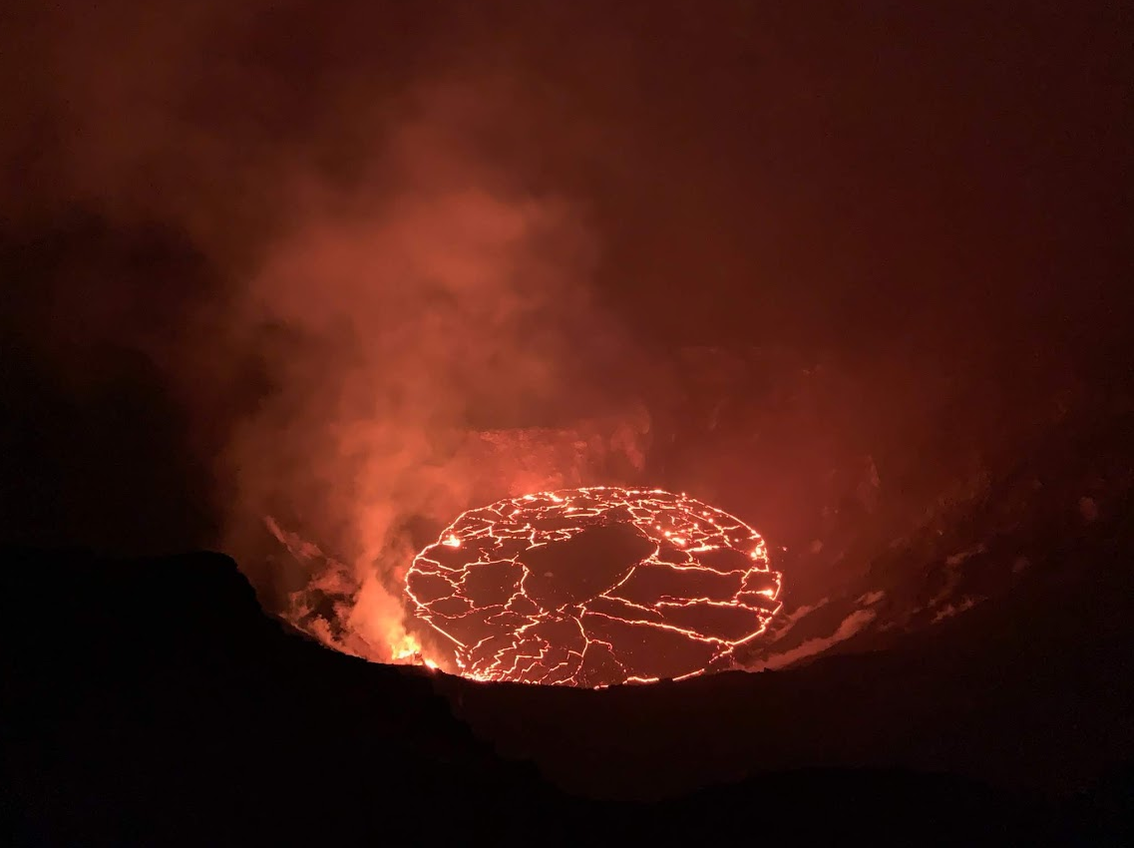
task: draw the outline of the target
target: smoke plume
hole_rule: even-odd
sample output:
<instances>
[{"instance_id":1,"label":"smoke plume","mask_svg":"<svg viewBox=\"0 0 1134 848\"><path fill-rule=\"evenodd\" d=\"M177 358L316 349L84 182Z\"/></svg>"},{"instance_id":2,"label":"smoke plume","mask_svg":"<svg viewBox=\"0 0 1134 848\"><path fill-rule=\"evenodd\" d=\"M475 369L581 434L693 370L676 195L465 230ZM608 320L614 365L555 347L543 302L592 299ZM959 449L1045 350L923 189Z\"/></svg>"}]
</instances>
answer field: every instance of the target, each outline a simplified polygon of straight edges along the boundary
<instances>
[{"instance_id":1,"label":"smoke plume","mask_svg":"<svg viewBox=\"0 0 1134 848\"><path fill-rule=\"evenodd\" d=\"M352 601L332 617L371 644L397 644L400 602L390 598L415 551L407 521L424 518L438 528L471 505L477 492L505 495L588 479L588 465L600 458L584 444L567 461L532 467L532 452L491 451L486 436L515 440L530 438L546 450L556 430L525 427L533 415L555 413L569 421L562 399L578 397L576 364L587 338L604 331L588 298L589 261L594 249L577 216L565 199L524 195L463 141L476 133L463 110L449 106L484 94L464 88L425 92L419 117L396 130L368 173L345 191L316 191L306 199L306 214L271 249L244 289L234 317L242 341L264 356L274 389L262 405L239 425L226 455L236 483L236 522L230 533L246 533L250 516L290 516L353 567ZM230 536L228 548L241 547L240 535ZM311 575L318 589L320 564Z\"/></svg>"},{"instance_id":2,"label":"smoke plume","mask_svg":"<svg viewBox=\"0 0 1134 848\"><path fill-rule=\"evenodd\" d=\"M455 26L431 29L430 16L359 4L325 16L310 8L211 5L143 10L112 2L91 10L20 8L25 40L7 60L25 84L10 92L26 120L2 139L13 190L0 208L9 230L30 230L83 208L113 234L148 228L183 246L202 269L171 308L159 309L179 281L87 266L82 274L98 277L99 297L78 298L68 279L43 301L33 342L57 371L90 382L92 352L109 344L142 352L188 423L195 461L211 471L218 545L238 558L269 605L305 618L303 626L379 659L405 640L398 583L424 533L435 532L481 495L490 500L530 489L593 482L596 474L639 470L649 417L609 389L618 334L592 298L591 276L600 246L575 198L532 176L514 150L536 100L516 76L474 61L447 42ZM271 556L272 536L291 553ZM29 72L45 56L51 73ZM303 31L301 56L289 38Z\"/></svg>"},{"instance_id":3,"label":"smoke plume","mask_svg":"<svg viewBox=\"0 0 1134 848\"><path fill-rule=\"evenodd\" d=\"M949 494L1011 468L1067 409L1129 385L1111 366L1127 360L1129 316L1112 295L1129 276L1127 26L1111 8L1015 11L984 3L948 16L903 3L886 18L834 4L792 12L757 4L466 3L450 2L38 2L13 0L1 11L0 92L8 117L0 131L0 262L7 300L0 314L0 397L6 403L0 473L0 527L6 540L139 553L217 546L237 558L270 608L293 611L307 628L369 657L413 647L401 630L398 580L414 549L467 506L546 486L640 482L687 490L751 521L770 541L794 550L819 541L789 584L806 607L913 528Z\"/></svg>"}]
</instances>

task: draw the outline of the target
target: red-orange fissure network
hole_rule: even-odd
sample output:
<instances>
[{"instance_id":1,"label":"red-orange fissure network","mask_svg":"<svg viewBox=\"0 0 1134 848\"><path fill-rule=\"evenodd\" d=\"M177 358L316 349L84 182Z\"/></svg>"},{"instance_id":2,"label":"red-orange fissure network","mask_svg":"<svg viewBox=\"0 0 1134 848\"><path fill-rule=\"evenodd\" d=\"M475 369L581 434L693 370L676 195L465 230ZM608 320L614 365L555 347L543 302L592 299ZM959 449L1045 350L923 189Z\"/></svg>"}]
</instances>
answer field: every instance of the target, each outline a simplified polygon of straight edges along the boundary
<instances>
[{"instance_id":1,"label":"red-orange fissure network","mask_svg":"<svg viewBox=\"0 0 1134 848\"><path fill-rule=\"evenodd\" d=\"M405 583L412 610L452 643L456 667L462 675L481 680L593 687L692 676L726 660L737 647L761 635L779 609L781 575L770 568L766 543L759 533L734 516L684 495L651 488L592 487L526 495L465 512L415 558Z\"/></svg>"}]
</instances>

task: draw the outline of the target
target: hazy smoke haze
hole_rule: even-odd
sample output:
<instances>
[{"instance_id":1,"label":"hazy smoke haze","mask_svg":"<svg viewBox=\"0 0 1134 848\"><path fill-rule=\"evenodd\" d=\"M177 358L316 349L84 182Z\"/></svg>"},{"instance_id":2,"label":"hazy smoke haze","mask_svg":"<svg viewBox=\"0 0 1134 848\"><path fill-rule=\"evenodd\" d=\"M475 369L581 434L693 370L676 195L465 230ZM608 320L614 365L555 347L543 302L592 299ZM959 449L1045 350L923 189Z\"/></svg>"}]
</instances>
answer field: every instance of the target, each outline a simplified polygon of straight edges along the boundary
<instances>
[{"instance_id":1,"label":"hazy smoke haze","mask_svg":"<svg viewBox=\"0 0 1134 848\"><path fill-rule=\"evenodd\" d=\"M984 4L774 7L748 3L375 2L17 3L0 11L0 95L7 117L0 135L0 248L6 291L0 393L8 409L0 483L6 539L127 551L220 547L238 558L269 603L279 605L315 573L384 610L418 537L467 506L540 486L641 480L683 489L746 518L770 539L816 555L787 579L819 601L831 580L868 562L869 549L844 557L843 524L883 547L951 487L961 491L1043 429L1127 352L1128 311L1113 294L1130 277L1130 16L1115 5ZM343 575L304 559L265 564L266 515L343 563ZM838 504L858 504L867 517L852 523Z\"/></svg>"}]
</instances>

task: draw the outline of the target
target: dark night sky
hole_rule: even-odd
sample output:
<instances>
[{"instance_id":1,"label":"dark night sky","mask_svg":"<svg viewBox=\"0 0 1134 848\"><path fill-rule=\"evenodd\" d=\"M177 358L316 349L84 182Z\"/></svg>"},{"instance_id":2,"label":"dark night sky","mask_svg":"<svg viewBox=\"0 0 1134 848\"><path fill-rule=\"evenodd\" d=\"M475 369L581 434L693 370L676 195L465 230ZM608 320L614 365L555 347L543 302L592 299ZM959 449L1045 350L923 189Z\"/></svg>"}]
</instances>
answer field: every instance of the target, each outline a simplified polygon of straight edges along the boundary
<instances>
[{"instance_id":1,"label":"dark night sky","mask_svg":"<svg viewBox=\"0 0 1134 848\"><path fill-rule=\"evenodd\" d=\"M308 447L312 421L382 417L392 435L462 425L484 410L517 424L537 406L563 418L671 379L655 357L685 345L774 345L833 358L867 378L872 416L898 421L942 402L916 394L929 385L970 386L969 407L1019 392L1064 367L1106 382L1128 372L1123 291L1131 274L1132 10L1122 3L313 3L15 3L2 13L0 259L7 303L0 318L4 539L148 550L219 544L232 514L252 502L246 479L281 476L279 485L338 497L339 448ZM383 411L356 411L357 391L326 388L342 373L374 390ZM402 461L384 480L433 461L431 447ZM383 257L365 286L348 277L370 261L367 244ZM433 504L412 486L390 483L390 498ZM483 378L499 370L520 389L509 395ZM248 444L262 445L276 464L248 462ZM432 246L455 245L451 267Z\"/></svg>"}]
</instances>

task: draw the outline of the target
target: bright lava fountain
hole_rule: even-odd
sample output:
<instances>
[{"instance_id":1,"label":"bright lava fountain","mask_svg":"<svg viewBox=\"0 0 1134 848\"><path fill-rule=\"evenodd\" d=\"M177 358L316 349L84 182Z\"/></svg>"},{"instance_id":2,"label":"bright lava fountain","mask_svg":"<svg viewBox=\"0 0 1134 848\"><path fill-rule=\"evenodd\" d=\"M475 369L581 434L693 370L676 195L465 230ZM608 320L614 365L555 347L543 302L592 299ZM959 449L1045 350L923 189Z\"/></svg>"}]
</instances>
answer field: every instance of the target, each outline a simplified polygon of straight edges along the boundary
<instances>
[{"instance_id":1,"label":"bright lava fountain","mask_svg":"<svg viewBox=\"0 0 1134 848\"><path fill-rule=\"evenodd\" d=\"M407 575L406 592L419 617L453 642L459 673L474 679L591 687L694 676L723 661L738 646L759 636L779 609L780 574L770 570L766 544L757 532L735 517L689 497L660 490L596 487L525 495L466 512L444 530L438 540L419 553Z\"/></svg>"}]
</instances>

